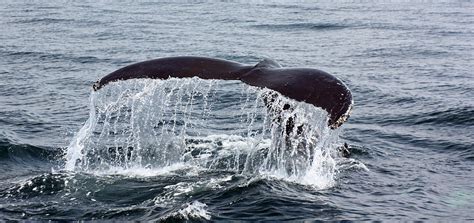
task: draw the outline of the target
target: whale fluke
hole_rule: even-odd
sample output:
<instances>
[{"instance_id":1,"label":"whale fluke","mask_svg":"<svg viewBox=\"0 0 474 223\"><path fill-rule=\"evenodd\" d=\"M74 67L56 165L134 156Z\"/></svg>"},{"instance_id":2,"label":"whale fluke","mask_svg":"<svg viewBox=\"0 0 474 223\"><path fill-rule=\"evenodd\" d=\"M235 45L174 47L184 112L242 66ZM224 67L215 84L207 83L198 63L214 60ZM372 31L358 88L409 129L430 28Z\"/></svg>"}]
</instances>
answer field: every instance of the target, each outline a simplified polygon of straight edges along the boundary
<instances>
[{"instance_id":1,"label":"whale fluke","mask_svg":"<svg viewBox=\"0 0 474 223\"><path fill-rule=\"evenodd\" d=\"M348 118L353 105L352 94L346 85L339 79L323 71L307 68L282 68L279 64L272 60L266 59L254 66L249 66L230 61L218 59L199 57L168 57L136 63L122 68L107 75L98 81L93 85L93 89L96 91L109 83L122 80L142 78L158 79L198 77L204 79L239 80L247 84L258 87L271 89L278 92L287 97L295 100L305 102L321 108L327 111L329 115L328 125L332 128L336 128L343 124Z\"/></svg>"}]
</instances>

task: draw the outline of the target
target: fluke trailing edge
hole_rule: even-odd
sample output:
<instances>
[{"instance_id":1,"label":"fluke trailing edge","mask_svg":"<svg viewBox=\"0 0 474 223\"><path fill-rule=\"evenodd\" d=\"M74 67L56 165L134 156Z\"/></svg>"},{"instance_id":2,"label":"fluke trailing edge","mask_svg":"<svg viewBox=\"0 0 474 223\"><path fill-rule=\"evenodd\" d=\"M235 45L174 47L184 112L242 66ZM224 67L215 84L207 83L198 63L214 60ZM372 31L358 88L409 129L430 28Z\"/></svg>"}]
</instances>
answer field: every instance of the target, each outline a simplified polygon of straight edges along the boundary
<instances>
[{"instance_id":1,"label":"fluke trailing edge","mask_svg":"<svg viewBox=\"0 0 474 223\"><path fill-rule=\"evenodd\" d=\"M230 61L218 59L199 57L168 57L136 63L122 68L107 75L98 81L93 85L93 89L96 91L111 82L122 80L141 78L160 79L198 77L204 79L239 80L245 83L253 86L272 89L292 99L305 102L321 108L325 110L329 113L329 118L328 125L332 128L336 128L343 124L349 116L353 104L351 92L343 82L337 78L323 71L307 68L283 68L277 63L271 60L266 59L254 66L249 66Z\"/></svg>"}]
</instances>

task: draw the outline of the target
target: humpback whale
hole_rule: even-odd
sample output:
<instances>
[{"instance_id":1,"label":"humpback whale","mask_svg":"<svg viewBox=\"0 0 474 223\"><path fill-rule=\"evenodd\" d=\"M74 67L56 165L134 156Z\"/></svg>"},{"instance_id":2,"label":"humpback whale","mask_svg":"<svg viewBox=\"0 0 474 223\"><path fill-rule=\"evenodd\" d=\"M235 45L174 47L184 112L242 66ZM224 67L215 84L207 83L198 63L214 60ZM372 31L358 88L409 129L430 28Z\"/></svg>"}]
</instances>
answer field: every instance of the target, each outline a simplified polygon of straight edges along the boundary
<instances>
[{"instance_id":1,"label":"humpback whale","mask_svg":"<svg viewBox=\"0 0 474 223\"><path fill-rule=\"evenodd\" d=\"M328 112L328 126L334 129L343 124L349 116L353 105L352 94L348 87L340 80L332 75L320 70L309 68L283 68L276 62L270 59L266 59L253 66L246 65L231 61L219 59L201 57L184 56L180 57L173 57L161 58L132 64L117 70L105 76L92 85L95 92L111 82L123 80L142 78L158 79L198 77L204 79L239 80L249 85L274 90L289 98L299 101L305 102L321 108Z\"/></svg>"}]
</instances>

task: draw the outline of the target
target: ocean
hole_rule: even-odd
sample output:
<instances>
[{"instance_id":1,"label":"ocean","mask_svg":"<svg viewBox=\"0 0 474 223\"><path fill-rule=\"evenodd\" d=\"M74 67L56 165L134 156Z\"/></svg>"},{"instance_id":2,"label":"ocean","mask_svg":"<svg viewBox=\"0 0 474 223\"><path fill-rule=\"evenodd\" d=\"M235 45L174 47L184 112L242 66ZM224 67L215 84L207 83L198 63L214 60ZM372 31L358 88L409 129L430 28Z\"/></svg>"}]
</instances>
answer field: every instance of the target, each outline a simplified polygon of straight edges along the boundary
<instances>
[{"instance_id":1,"label":"ocean","mask_svg":"<svg viewBox=\"0 0 474 223\"><path fill-rule=\"evenodd\" d=\"M103 1L79 2L3 1L0 8L0 168L0 220L54 220L164 221L371 221L383 220L398 221L474 221L474 76L472 69L474 58L474 5L472 1L327 1L320 2L258 1ZM160 80L131 80L114 83L97 92L92 91L92 84L105 75L132 63L169 56L200 56L224 59L252 65L266 58L273 59L285 67L309 67L323 70L341 79L352 91L354 106L351 116L340 128L333 130L326 126L327 117L324 110L278 95L278 102L291 104L306 127L302 134L289 138L281 134L281 126L275 125L261 99L271 90L246 86L238 81L204 80L196 78ZM347 158L338 151L345 142L352 154Z\"/></svg>"}]
</instances>

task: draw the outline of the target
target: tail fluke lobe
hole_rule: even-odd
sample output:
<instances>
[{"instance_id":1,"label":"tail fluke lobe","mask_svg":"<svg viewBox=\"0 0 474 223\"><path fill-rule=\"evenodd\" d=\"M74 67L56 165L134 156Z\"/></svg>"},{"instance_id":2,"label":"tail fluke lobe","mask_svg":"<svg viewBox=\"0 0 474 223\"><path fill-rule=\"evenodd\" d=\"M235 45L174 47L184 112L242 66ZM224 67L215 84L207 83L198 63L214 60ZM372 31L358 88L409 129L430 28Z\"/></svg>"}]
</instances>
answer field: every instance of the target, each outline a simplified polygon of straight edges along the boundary
<instances>
[{"instance_id":1,"label":"tail fluke lobe","mask_svg":"<svg viewBox=\"0 0 474 223\"><path fill-rule=\"evenodd\" d=\"M198 77L204 79L213 79L236 80L244 73L248 72L253 67L241 65L242 64L225 60L201 57L166 57L137 63L124 67L105 76L93 85L93 90L98 90L104 86L112 82L123 80L144 78L155 79L167 79L171 77L180 78Z\"/></svg>"},{"instance_id":2,"label":"tail fluke lobe","mask_svg":"<svg viewBox=\"0 0 474 223\"><path fill-rule=\"evenodd\" d=\"M252 70L241 78L242 81L250 85L260 87L265 87L276 91L288 97L298 101L302 101L324 109L329 113L329 126L336 128L343 124L349 116L353 104L352 95L350 91L344 83L335 77L323 71L305 68L289 69L273 69L261 68Z\"/></svg>"}]
</instances>

